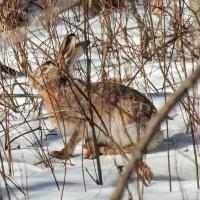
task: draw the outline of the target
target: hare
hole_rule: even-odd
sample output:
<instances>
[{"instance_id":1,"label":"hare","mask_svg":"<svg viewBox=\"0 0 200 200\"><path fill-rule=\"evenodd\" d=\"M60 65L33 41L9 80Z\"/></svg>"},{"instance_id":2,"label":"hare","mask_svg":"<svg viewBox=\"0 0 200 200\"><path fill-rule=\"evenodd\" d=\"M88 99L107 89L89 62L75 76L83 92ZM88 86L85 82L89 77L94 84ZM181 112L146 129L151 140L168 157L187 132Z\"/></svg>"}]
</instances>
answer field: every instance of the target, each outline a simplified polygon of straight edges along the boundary
<instances>
[{"instance_id":1,"label":"hare","mask_svg":"<svg viewBox=\"0 0 200 200\"><path fill-rule=\"evenodd\" d=\"M76 79L70 76L69 71L70 68L74 63L84 52L85 47L87 47L87 42L84 42L76 44L76 36L72 34L65 37L64 41L62 43L55 62L49 61L44 63L40 66L38 66L34 72L30 74L30 78L29 83L32 88L36 88L44 99L44 105L48 112L50 118L60 131L63 136L67 135L71 137L69 141L61 151L54 151L50 152L51 156L64 159L68 159L72 154L77 143L84 139L86 140L87 153L86 158L93 159L95 155L93 139L93 131L95 131L98 147L100 154L116 154L121 152L128 153L133 152L135 145L144 135L144 130L149 120L157 111L155 107L149 99L141 93L134 89L115 82L97 82L91 84L90 92L88 92L88 86L86 82L82 80ZM160 130L157 130L157 133L153 140L145 150L149 151L153 150L161 138Z\"/></svg>"}]
</instances>

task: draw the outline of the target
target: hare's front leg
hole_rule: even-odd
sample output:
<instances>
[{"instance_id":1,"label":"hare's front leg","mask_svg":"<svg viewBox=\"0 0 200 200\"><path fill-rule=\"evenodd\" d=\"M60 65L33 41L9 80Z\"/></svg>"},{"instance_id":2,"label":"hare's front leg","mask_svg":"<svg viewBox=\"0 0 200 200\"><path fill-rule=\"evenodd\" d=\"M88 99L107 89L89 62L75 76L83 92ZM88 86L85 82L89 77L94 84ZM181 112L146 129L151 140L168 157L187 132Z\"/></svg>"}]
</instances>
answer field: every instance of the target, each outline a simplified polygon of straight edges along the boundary
<instances>
[{"instance_id":1,"label":"hare's front leg","mask_svg":"<svg viewBox=\"0 0 200 200\"><path fill-rule=\"evenodd\" d=\"M76 145L80 140L81 139L79 134L75 131L72 135L69 141L61 151L52 151L48 154L51 156L56 158L65 159L69 159L71 156L74 150Z\"/></svg>"},{"instance_id":2,"label":"hare's front leg","mask_svg":"<svg viewBox=\"0 0 200 200\"><path fill-rule=\"evenodd\" d=\"M93 159L97 156L96 155L94 148L93 141L91 139L87 138L86 140L85 138L85 147L87 152L85 156L86 159Z\"/></svg>"}]
</instances>

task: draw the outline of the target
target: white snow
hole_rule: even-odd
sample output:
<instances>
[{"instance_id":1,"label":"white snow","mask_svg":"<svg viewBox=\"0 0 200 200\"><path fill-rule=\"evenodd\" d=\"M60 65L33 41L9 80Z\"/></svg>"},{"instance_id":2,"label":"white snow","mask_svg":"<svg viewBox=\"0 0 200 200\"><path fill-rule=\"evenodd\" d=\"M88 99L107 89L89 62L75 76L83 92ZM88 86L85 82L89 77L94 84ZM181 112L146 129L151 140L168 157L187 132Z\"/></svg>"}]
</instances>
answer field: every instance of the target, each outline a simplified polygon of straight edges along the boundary
<instances>
[{"instance_id":1,"label":"white snow","mask_svg":"<svg viewBox=\"0 0 200 200\"><path fill-rule=\"evenodd\" d=\"M109 199L114 189L119 176L119 172L117 166L124 166L122 170L125 170L126 162L120 155L110 156L100 156L103 180L103 185L96 184L97 174L96 160L88 160L84 159L85 150L83 148L82 141L76 148L73 157L66 163L62 160L49 158L48 153L49 150L59 150L63 148L63 140L57 133L54 126L49 119L42 120L41 114L33 110L26 98L16 98L16 102L20 105L27 104L18 108L23 113L16 113L9 111L10 114L8 122L10 140L14 140L11 145L12 149L12 172L10 176L9 172L8 159L8 151L3 151L5 142L5 132L2 126L0 126L0 148L4 163L0 162L0 170L4 169L7 176L7 183L10 191L11 199L18 199L23 200L27 199L34 200L41 200L45 199L52 200L62 199L79 200L90 200L95 199L104 200ZM167 142L163 141L159 146L156 152L145 155L145 161L152 170L154 174L153 182L147 187L143 186L141 182L137 183L137 177L133 174L129 181L129 190L134 200L143 199L138 197L142 195L144 200L156 200L199 199L199 191L197 187L195 163L191 132L186 130L188 121L185 111L183 111L181 106L177 105L170 113L173 119L168 121L170 141L169 160L167 152ZM152 87L148 87L148 96L153 102L158 109L165 104L165 94L168 98L174 91L167 86L165 93L162 89L164 81L160 69L158 62L154 61L145 64L145 70L151 83L159 90L157 95ZM170 62L169 79L174 78L177 85L181 84L180 75L184 78L184 72L178 73L175 66L181 67L181 62ZM143 92L145 92L144 79L139 74L134 82L133 86ZM195 131L195 137L198 162L200 157L200 143L199 126ZM100 27L95 18L91 23L96 34L100 35ZM0 181L2 189L3 199L8 199L5 185L1 176ZM93 56L93 62L97 67L100 66L99 57L94 48ZM170 162L171 180L172 190L170 193L168 161ZM189 60L186 64L188 75L192 70L192 64ZM25 94L17 85L14 89L15 94ZM135 28L133 32L135 43L140 43ZM93 81L99 80L99 77L95 73L91 75ZM166 137L166 124L162 123L162 128L164 136ZM36 63L32 53L30 56L34 69ZM22 78L17 81L27 83L27 78ZM5 117L3 109L0 116L2 121ZM127 189L122 199L128 199ZM27 93L30 93L30 87L24 86ZM84 55L79 61L84 65ZM64 36L63 28L58 31ZM45 41L45 34L40 37ZM199 106L197 98L195 106ZM133 69L128 73L134 73ZM44 109L42 114L46 116ZM96 68L93 68L93 72L95 72ZM35 90L33 94L38 94ZM3 93L2 87L0 92ZM38 103L42 100L39 98ZM42 58L37 59L42 60Z\"/></svg>"}]
</instances>

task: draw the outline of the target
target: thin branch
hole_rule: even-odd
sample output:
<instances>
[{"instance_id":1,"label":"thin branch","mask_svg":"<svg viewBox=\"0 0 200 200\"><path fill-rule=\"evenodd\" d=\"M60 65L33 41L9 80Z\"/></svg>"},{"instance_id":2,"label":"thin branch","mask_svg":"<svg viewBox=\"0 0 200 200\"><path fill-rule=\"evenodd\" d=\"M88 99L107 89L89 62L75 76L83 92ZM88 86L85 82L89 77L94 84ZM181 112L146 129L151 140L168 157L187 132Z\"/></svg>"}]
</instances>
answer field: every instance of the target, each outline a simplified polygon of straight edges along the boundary
<instances>
[{"instance_id":1,"label":"thin branch","mask_svg":"<svg viewBox=\"0 0 200 200\"><path fill-rule=\"evenodd\" d=\"M186 79L173 95L172 94L166 103L157 114L154 118L151 119L149 123L145 133L145 137L140 141L136 147L128 164L126 169L118 181L115 189L110 198L110 200L120 200L122 197L124 190L126 187L128 183L128 181L137 165L138 161L140 160L144 153L146 148L155 134L160 124L166 117L171 110L178 102L183 96L197 81L200 75L200 66L198 66L198 68L194 71L190 77Z\"/></svg>"}]
</instances>

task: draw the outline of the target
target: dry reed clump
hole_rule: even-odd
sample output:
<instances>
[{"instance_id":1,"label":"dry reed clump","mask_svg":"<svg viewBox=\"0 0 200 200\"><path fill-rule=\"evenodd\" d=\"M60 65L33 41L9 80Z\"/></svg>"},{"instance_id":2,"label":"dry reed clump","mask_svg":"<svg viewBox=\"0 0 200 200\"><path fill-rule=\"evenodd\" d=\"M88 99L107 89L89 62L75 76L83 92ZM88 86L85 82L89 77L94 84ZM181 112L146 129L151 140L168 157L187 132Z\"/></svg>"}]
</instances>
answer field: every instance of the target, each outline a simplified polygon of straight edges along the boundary
<instances>
[{"instance_id":1,"label":"dry reed clump","mask_svg":"<svg viewBox=\"0 0 200 200\"><path fill-rule=\"evenodd\" d=\"M136 170L141 176L145 180L150 184L153 178L153 172L152 172L150 167L144 162L138 163L138 166L136 168Z\"/></svg>"},{"instance_id":2,"label":"dry reed clump","mask_svg":"<svg viewBox=\"0 0 200 200\"><path fill-rule=\"evenodd\" d=\"M107 0L103 1L99 0L82 0L82 5L85 12L86 14L88 11L89 16L92 17L99 15L106 10L107 11L112 11L112 9L121 8L122 4L122 1L120 0L121 1L115 0Z\"/></svg>"},{"instance_id":3,"label":"dry reed clump","mask_svg":"<svg viewBox=\"0 0 200 200\"><path fill-rule=\"evenodd\" d=\"M14 1L12 0L5 0L1 3L0 12L0 32L5 32L8 30L14 29L15 28L19 26L25 25L26 23L25 14L23 10L21 5L21 1L19 0Z\"/></svg>"},{"instance_id":4,"label":"dry reed clump","mask_svg":"<svg viewBox=\"0 0 200 200\"><path fill-rule=\"evenodd\" d=\"M34 0L30 1L24 0L14 0L16 1L10 0L3 0L0 5L0 32L4 32L17 28L28 25L29 19L29 9L30 9L34 6L38 7L38 9L42 9L44 10L51 6L55 4L56 1L54 0Z\"/></svg>"}]
</instances>

